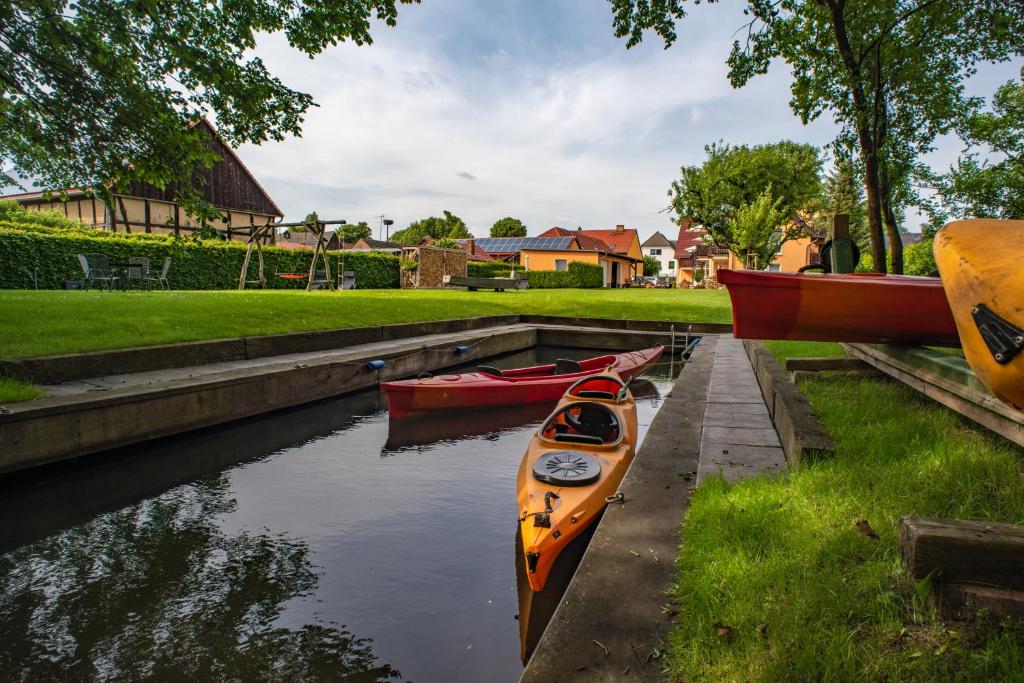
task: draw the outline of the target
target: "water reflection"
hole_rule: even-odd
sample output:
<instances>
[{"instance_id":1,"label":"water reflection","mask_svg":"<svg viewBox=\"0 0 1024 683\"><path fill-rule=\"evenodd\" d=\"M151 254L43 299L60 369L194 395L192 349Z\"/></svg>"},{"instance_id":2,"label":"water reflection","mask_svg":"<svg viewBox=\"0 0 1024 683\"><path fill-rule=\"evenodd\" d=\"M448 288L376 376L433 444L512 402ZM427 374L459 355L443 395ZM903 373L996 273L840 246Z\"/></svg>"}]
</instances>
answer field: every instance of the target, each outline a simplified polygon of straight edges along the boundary
<instances>
[{"instance_id":1,"label":"water reflection","mask_svg":"<svg viewBox=\"0 0 1024 683\"><path fill-rule=\"evenodd\" d=\"M513 680L520 674L515 567L510 565L509 530L516 517L515 473L532 432L553 406L445 416L390 424L379 393L367 392L242 422L180 438L123 449L74 467L53 468L0 483L0 599L0 676L9 680L170 678L393 681L401 674L417 681ZM641 433L653 416L668 380L656 371L651 381L635 380ZM595 352L536 349L491 362L506 367L593 356ZM529 612L525 624L537 623L553 603Z\"/></svg>"},{"instance_id":2,"label":"water reflection","mask_svg":"<svg viewBox=\"0 0 1024 683\"><path fill-rule=\"evenodd\" d=\"M234 509L226 476L221 475L133 504L0 557L0 643L0 674L5 680L74 679L133 680L152 678L179 680L193 677L244 680L284 679L295 680L356 677L366 681L396 680L400 674L388 665L378 664L368 642L331 623L308 623L294 630L276 624L287 601L316 590L318 582L306 544L282 534L248 533L224 534L216 520Z\"/></svg>"}]
</instances>

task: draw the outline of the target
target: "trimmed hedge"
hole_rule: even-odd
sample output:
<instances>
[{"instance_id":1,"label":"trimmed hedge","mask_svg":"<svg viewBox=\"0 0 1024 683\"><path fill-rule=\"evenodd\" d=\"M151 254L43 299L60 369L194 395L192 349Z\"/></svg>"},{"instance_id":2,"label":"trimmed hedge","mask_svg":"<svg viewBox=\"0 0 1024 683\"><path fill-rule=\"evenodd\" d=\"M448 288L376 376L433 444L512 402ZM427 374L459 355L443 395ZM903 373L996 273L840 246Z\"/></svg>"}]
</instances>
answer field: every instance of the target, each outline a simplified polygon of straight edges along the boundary
<instances>
[{"instance_id":1,"label":"trimmed hedge","mask_svg":"<svg viewBox=\"0 0 1024 683\"><path fill-rule=\"evenodd\" d=\"M502 262L479 262L469 261L467 264L467 275L471 277L484 277L488 278L503 277L508 277L511 271L524 271L523 266Z\"/></svg>"},{"instance_id":2,"label":"trimmed hedge","mask_svg":"<svg viewBox=\"0 0 1024 683\"><path fill-rule=\"evenodd\" d=\"M530 288L599 288L603 286L604 280L603 270L601 266L579 262L569 262L567 271L540 271L534 270L528 271L527 275Z\"/></svg>"},{"instance_id":3,"label":"trimmed hedge","mask_svg":"<svg viewBox=\"0 0 1024 683\"><path fill-rule=\"evenodd\" d=\"M13 224L0 223L0 288L30 288L34 287L33 270L37 268L39 288L63 289L65 280L80 280L84 278L76 255L80 253L102 253L114 261L124 261L133 256L149 258L152 269L159 269L166 256L172 259L168 279L172 289L235 289L247 245L242 242L177 240L160 235L144 234L115 234L87 231L23 228ZM399 259L391 254L369 252L344 252L341 264L344 270L355 271L357 287L364 289L398 288L399 284ZM264 270L268 288L283 289L300 289L305 287L305 280L288 280L276 277L276 273L307 273L312 251L264 247ZM339 266L338 252L331 252L331 270ZM255 278L256 264L250 263L250 278Z\"/></svg>"}]
</instances>

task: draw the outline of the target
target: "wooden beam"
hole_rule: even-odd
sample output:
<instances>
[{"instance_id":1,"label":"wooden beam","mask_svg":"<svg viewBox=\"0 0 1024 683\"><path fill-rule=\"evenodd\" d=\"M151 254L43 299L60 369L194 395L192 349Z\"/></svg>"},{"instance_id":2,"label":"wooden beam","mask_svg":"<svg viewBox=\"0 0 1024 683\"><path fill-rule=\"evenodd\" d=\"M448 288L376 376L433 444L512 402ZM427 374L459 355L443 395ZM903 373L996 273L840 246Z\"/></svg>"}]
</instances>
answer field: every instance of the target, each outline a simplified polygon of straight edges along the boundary
<instances>
[{"instance_id":1,"label":"wooden beam","mask_svg":"<svg viewBox=\"0 0 1024 683\"><path fill-rule=\"evenodd\" d=\"M151 221L150 202L147 198L144 201L144 229L146 233L151 233Z\"/></svg>"},{"instance_id":2,"label":"wooden beam","mask_svg":"<svg viewBox=\"0 0 1024 683\"><path fill-rule=\"evenodd\" d=\"M180 236L180 207L175 201L174 206L174 233L175 237Z\"/></svg>"},{"instance_id":3,"label":"wooden beam","mask_svg":"<svg viewBox=\"0 0 1024 683\"><path fill-rule=\"evenodd\" d=\"M786 360L785 369L789 371L858 371L873 370L872 366L858 358L834 357L808 357L804 358L790 358Z\"/></svg>"},{"instance_id":4,"label":"wooden beam","mask_svg":"<svg viewBox=\"0 0 1024 683\"><path fill-rule=\"evenodd\" d=\"M1024 591L1024 527L1010 524L920 517L903 517L900 521L900 551L912 578L921 580L934 572L934 579L945 583L975 584L1017 591Z\"/></svg>"},{"instance_id":5,"label":"wooden beam","mask_svg":"<svg viewBox=\"0 0 1024 683\"><path fill-rule=\"evenodd\" d=\"M126 233L131 233L131 229L128 221L126 209L124 203L122 196L118 195L117 198L118 206L120 210L125 227Z\"/></svg>"}]
</instances>

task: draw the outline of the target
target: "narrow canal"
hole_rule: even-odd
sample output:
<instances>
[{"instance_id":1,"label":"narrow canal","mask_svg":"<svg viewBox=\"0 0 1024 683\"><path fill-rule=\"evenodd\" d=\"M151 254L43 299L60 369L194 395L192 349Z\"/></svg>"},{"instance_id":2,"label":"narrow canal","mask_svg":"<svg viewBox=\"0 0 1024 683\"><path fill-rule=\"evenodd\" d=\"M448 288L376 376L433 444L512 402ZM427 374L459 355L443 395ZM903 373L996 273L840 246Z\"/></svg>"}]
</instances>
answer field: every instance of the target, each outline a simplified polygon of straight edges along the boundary
<instances>
[{"instance_id":1,"label":"narrow canal","mask_svg":"<svg viewBox=\"0 0 1024 683\"><path fill-rule=\"evenodd\" d=\"M313 680L515 681L521 671L515 560L516 470L532 433L551 406L389 422L383 396L374 390L96 458L85 465L0 482L0 677L4 680L76 679ZM671 383L664 363L635 384L642 437ZM488 361L502 368L529 365L560 357L585 358L596 352L539 348Z\"/></svg>"}]
</instances>

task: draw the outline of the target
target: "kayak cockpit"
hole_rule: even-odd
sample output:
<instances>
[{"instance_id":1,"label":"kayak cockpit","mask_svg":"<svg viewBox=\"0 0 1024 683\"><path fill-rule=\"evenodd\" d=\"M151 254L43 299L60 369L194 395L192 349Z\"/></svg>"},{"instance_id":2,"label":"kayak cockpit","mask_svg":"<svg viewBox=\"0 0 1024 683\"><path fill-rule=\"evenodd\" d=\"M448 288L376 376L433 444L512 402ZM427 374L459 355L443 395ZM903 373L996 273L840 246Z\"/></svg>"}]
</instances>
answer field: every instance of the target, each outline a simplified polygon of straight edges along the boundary
<instances>
[{"instance_id":1,"label":"kayak cockpit","mask_svg":"<svg viewBox=\"0 0 1024 683\"><path fill-rule=\"evenodd\" d=\"M552 442L585 444L595 446L608 446L616 444L622 438L622 427L616 413L608 406L600 402L571 402L548 418L541 430L541 437Z\"/></svg>"}]
</instances>

